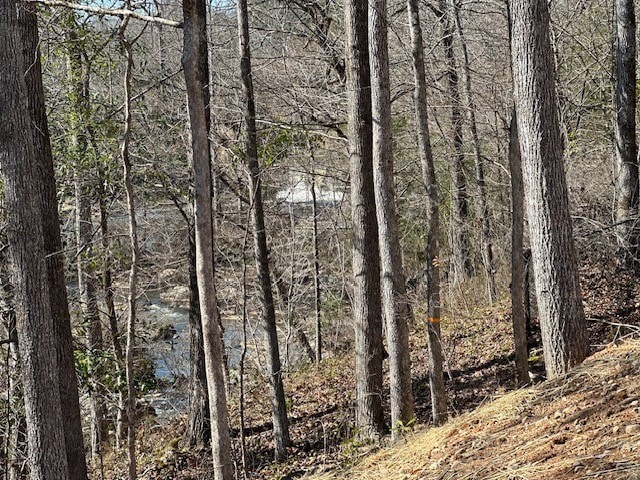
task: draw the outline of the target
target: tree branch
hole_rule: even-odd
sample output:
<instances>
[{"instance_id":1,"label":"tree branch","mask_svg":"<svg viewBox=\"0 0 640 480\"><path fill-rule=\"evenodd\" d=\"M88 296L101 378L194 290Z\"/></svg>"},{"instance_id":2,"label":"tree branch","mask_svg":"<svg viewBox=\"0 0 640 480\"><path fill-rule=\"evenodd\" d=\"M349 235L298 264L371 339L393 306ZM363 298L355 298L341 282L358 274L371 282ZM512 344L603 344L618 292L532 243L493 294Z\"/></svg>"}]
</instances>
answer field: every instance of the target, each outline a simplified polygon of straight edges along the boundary
<instances>
[{"instance_id":1,"label":"tree branch","mask_svg":"<svg viewBox=\"0 0 640 480\"><path fill-rule=\"evenodd\" d=\"M155 23L177 28L182 28L182 22L180 22L160 17L147 15L126 9L111 9L89 5L84 5L63 0L24 0L30 3L38 3L46 6L61 7L103 15L113 16L123 18L132 18L146 22Z\"/></svg>"}]
</instances>

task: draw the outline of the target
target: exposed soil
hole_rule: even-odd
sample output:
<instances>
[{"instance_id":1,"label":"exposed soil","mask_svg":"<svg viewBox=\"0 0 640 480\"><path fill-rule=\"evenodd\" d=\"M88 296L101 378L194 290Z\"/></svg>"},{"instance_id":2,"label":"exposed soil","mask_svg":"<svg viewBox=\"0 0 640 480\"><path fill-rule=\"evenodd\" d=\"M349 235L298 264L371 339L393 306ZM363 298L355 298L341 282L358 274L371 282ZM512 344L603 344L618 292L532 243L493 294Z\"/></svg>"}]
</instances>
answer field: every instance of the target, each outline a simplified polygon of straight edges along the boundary
<instances>
[{"instance_id":1,"label":"exposed soil","mask_svg":"<svg viewBox=\"0 0 640 480\"><path fill-rule=\"evenodd\" d=\"M443 341L447 362L446 374L452 420L444 427L428 430L443 440L447 446L420 446L420 433L397 449L387 450L347 474L336 473L332 478L586 478L604 470L606 461L618 473L637 464L624 460L636 450L627 427L640 424L634 392L640 391L640 363L634 363L634 356L640 358L640 346L633 343L621 350L610 349L611 343L632 337L640 325L640 289L633 275L619 272L609 262L588 263L580 272L593 352L606 348L574 373L567 384L547 382L506 396L498 417L483 417L482 408L496 410L488 402L515 389L509 306L506 298L490 308L470 307L453 312L443 321ZM270 430L269 405L263 380L254 377L246 401L247 479L275 479L298 478L329 469L339 473L353 465L374 447L356 443L352 429L354 393L353 357L342 354L328 358L319 366L309 365L287 376L285 386L288 398L293 445L287 463L274 464ZM180 436L184 429L184 419L178 419L168 428L154 426L152 420L140 435L140 479L209 479L209 450L194 451L183 446ZM426 331L417 309L411 337L412 363L416 404L416 423L421 431L429 428L431 406L428 392ZM520 445L529 431L540 434L539 445L532 449L531 457L515 466L543 464L565 454L574 458L561 475L574 473L578 476L528 475L500 476L510 461L525 453ZM539 337L534 320L531 335L532 370L540 383L545 378ZM392 463L380 468L385 474L368 474L366 465L384 464L387 458L411 464L395 476ZM237 399L233 399L234 451L239 472L241 468ZM107 454L105 478L124 478L124 466ZM414 466L410 456L400 460L397 454L415 443L414 455L424 452L423 467ZM610 438L615 427L616 440L607 449L615 448L618 453L600 451L596 439ZM493 467L483 465L501 452L509 457ZM468 470L456 470L456 462L470 466Z\"/></svg>"}]
</instances>

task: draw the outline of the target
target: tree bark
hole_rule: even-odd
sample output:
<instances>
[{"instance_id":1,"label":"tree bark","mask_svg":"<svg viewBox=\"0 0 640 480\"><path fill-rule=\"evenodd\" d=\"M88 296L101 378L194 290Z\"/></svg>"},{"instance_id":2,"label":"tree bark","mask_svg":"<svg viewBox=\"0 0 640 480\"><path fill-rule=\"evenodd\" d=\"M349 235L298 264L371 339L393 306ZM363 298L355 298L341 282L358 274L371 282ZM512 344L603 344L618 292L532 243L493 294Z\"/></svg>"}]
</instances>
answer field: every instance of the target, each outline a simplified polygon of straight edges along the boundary
<instances>
[{"instance_id":1,"label":"tree bark","mask_svg":"<svg viewBox=\"0 0 640 480\"><path fill-rule=\"evenodd\" d=\"M369 59L367 3L361 0L347 0L345 4L348 116L351 195L354 287L353 296L353 318L355 331L356 369L356 424L361 438L375 440L383 433L384 423L381 399L382 391L382 330L380 292L380 263L373 174L371 88Z\"/></svg>"},{"instance_id":2,"label":"tree bark","mask_svg":"<svg viewBox=\"0 0 640 480\"><path fill-rule=\"evenodd\" d=\"M91 452L94 457L99 456L102 439L106 437L106 425L104 421L104 391L101 378L99 352L103 349L102 330L98 305L92 244L94 231L92 217L90 178L86 166L88 162L88 147L87 130L89 126L89 66L83 62L82 49L79 43L74 12L68 12L67 38L68 48L69 101L73 114L69 120L70 136L70 151L75 170L74 176L76 207L76 252L78 279L83 321L88 328L89 335L87 347L92 366L90 371L92 386L89 391L91 415Z\"/></svg>"},{"instance_id":3,"label":"tree bark","mask_svg":"<svg viewBox=\"0 0 640 480\"><path fill-rule=\"evenodd\" d=\"M204 0L183 0L184 32L184 44L182 62L184 68L191 133L194 188L194 211L197 284L198 288L210 413L211 441L214 477L221 480L233 480L233 469L223 362L222 342L220 337L219 316L215 283L213 242L211 154L209 138L210 126L209 104L206 8Z\"/></svg>"},{"instance_id":4,"label":"tree bark","mask_svg":"<svg viewBox=\"0 0 640 480\"><path fill-rule=\"evenodd\" d=\"M484 169L484 159L481 149L476 118L476 108L472 92L471 69L467 44L460 14L460 6L457 0L450 0L455 23L461 47L463 62L462 66L464 95L469 118L469 124L473 145L477 186L479 193L481 233L481 255L487 283L487 298L490 304L493 304L496 298L495 272L489 213Z\"/></svg>"},{"instance_id":5,"label":"tree bark","mask_svg":"<svg viewBox=\"0 0 640 480\"><path fill-rule=\"evenodd\" d=\"M636 24L633 0L616 0L614 4L615 16L615 62L614 81L615 85L614 104L614 135L616 178L616 205L615 216L618 245L618 264L626 268L640 264L638 246L640 239L640 227L638 215L639 201L639 180L638 149L636 137Z\"/></svg>"},{"instance_id":6,"label":"tree bark","mask_svg":"<svg viewBox=\"0 0 640 480\"><path fill-rule=\"evenodd\" d=\"M433 421L436 426L442 424L447 419L447 402L443 371L443 359L440 328L440 275L439 270L442 263L439 259L439 203L436 177L429 132L427 102L427 86L425 72L423 39L420 18L418 0L407 0L411 39L414 76L414 98L416 122L424 185L428 204L428 230L426 250L427 319L428 344L429 348L429 374Z\"/></svg>"},{"instance_id":7,"label":"tree bark","mask_svg":"<svg viewBox=\"0 0 640 480\"><path fill-rule=\"evenodd\" d=\"M450 114L453 131L453 138L454 154L451 169L451 216L452 260L451 264L453 284L457 284L470 276L474 272L469 252L469 245L467 231L467 226L469 214L467 184L465 169L465 159L463 137L463 115L461 109L461 101L458 71L453 42L453 28L451 24L448 5L446 0L439 0L439 18L443 31L443 42L446 58L446 69L447 87L451 103Z\"/></svg>"},{"instance_id":8,"label":"tree bark","mask_svg":"<svg viewBox=\"0 0 640 480\"><path fill-rule=\"evenodd\" d=\"M23 48L15 1L0 2L0 104L4 105L0 111L0 166L4 188L4 202L7 218L7 237L12 268L18 339L21 359L29 452L30 475L33 480L66 480L69 476L60 390L60 371L55 337L51 332L58 332L53 318L46 255L41 197L37 192L42 191L44 182L54 178L44 178L36 154L35 141L35 128L32 129L25 77L26 67L21 54Z\"/></svg>"},{"instance_id":9,"label":"tree bark","mask_svg":"<svg viewBox=\"0 0 640 480\"><path fill-rule=\"evenodd\" d=\"M509 131L509 150L508 154L511 183L512 215L511 275L511 283L510 288L512 313L511 311L514 339L514 344L516 375L517 382L521 386L529 383L527 332L524 305L524 291L523 291L525 271L523 244L524 236L524 193L520 147L518 136L516 114L513 110Z\"/></svg>"},{"instance_id":10,"label":"tree bark","mask_svg":"<svg viewBox=\"0 0 640 480\"><path fill-rule=\"evenodd\" d=\"M386 328L387 349L389 357L389 372L392 437L397 436L399 426L407 425L414 416L414 410L407 324L410 314L410 308L407 300L405 282L398 231L395 199L392 127L387 30L387 0L369 0L369 58L371 73L372 119L372 144L374 187L378 228L380 257L382 306Z\"/></svg>"},{"instance_id":11,"label":"tree bark","mask_svg":"<svg viewBox=\"0 0 640 480\"><path fill-rule=\"evenodd\" d=\"M134 369L137 286L140 253L139 249L136 212L132 178L132 167L129 150L131 138L132 117L131 112L131 81L133 65L133 59L132 44L126 37L127 20L125 20L119 30L120 41L125 53L124 96L124 129L121 147L121 158L123 165L123 181L125 189L127 202L127 211L129 219L129 237L131 256L131 264L129 274L127 304L128 313L126 330L125 371L127 389L126 402L127 432L128 469L128 479L133 480L137 479L136 438L136 404L135 373Z\"/></svg>"},{"instance_id":12,"label":"tree bark","mask_svg":"<svg viewBox=\"0 0 640 480\"><path fill-rule=\"evenodd\" d=\"M239 0L237 5L238 25L240 36L241 74L245 98L246 152L250 178L252 213L251 217L254 234L254 246L259 282L263 322L267 337L267 365L271 394L276 460L285 459L287 447L291 444L286 406L278 341L275 311L269 264L269 253L267 242L262 197L262 191L257 146L257 137L255 103L252 80L248 9L247 0Z\"/></svg>"},{"instance_id":13,"label":"tree bark","mask_svg":"<svg viewBox=\"0 0 640 480\"><path fill-rule=\"evenodd\" d=\"M549 35L550 21L547 3L531 0L511 0L512 50L512 63L514 82L514 93L523 166L523 174L539 315L541 327L546 371L549 378L561 376L584 359L588 349L588 337L582 304L575 251L573 241L566 180L563 168L563 150L554 80L555 72Z\"/></svg>"},{"instance_id":14,"label":"tree bark","mask_svg":"<svg viewBox=\"0 0 640 480\"><path fill-rule=\"evenodd\" d=\"M40 56L37 17L34 5L23 5L18 12L18 18L22 39L24 65L28 67L25 76L31 120L35 128L34 144L36 157L40 162L43 178L51 181L44 181L40 200L43 211L43 228L45 236L45 249L47 256L47 267L51 308L54 323L59 374L61 402L65 428L65 443L70 480L87 480L87 470L82 430L77 381L74 362L73 343L64 269L55 177L48 126L47 122Z\"/></svg>"},{"instance_id":15,"label":"tree bark","mask_svg":"<svg viewBox=\"0 0 640 480\"><path fill-rule=\"evenodd\" d=\"M188 436L190 446L203 446L209 444L211 437L211 420L209 406L208 390L202 325L200 313L198 284L197 283L196 254L195 227L192 218L188 225L189 263L189 280L190 288L189 309L190 343L189 405Z\"/></svg>"}]
</instances>

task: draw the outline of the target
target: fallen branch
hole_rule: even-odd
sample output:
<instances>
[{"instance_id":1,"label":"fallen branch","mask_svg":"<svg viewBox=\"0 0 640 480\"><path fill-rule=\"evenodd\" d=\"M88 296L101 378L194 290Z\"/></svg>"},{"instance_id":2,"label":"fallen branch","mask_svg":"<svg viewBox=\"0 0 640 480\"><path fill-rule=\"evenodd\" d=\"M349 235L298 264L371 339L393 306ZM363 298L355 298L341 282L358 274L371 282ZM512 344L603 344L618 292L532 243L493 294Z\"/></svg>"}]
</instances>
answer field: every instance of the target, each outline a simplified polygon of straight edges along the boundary
<instances>
[{"instance_id":1,"label":"fallen branch","mask_svg":"<svg viewBox=\"0 0 640 480\"><path fill-rule=\"evenodd\" d=\"M30 3L37 3L48 6L57 7L63 7L102 15L106 15L124 18L132 18L143 21L153 23L164 25L177 28L182 28L182 22L166 19L161 17L142 14L128 9L112 9L89 5L85 5L61 0L24 0Z\"/></svg>"}]
</instances>

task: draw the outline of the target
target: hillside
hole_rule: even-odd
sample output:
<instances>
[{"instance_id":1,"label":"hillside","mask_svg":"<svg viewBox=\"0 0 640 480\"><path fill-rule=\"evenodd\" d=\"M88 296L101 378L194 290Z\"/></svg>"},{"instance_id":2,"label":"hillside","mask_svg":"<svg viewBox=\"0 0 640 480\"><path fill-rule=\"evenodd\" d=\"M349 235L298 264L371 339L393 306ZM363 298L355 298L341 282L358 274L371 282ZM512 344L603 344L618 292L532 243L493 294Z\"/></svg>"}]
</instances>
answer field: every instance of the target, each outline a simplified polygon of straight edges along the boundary
<instances>
[{"instance_id":1,"label":"hillside","mask_svg":"<svg viewBox=\"0 0 640 480\"><path fill-rule=\"evenodd\" d=\"M314 480L358 479L362 480L457 479L534 479L538 480L602 478L619 479L640 479L640 341L630 341L598 352L569 374L567 378L544 382L530 388L518 390L492 400L476 410L462 415L441 427L422 430L407 437L394 446L367 457L349 470L312 476Z\"/></svg>"}]
</instances>

